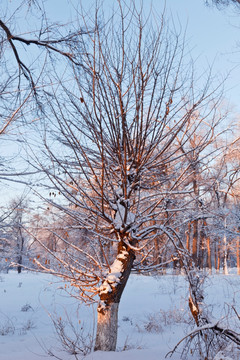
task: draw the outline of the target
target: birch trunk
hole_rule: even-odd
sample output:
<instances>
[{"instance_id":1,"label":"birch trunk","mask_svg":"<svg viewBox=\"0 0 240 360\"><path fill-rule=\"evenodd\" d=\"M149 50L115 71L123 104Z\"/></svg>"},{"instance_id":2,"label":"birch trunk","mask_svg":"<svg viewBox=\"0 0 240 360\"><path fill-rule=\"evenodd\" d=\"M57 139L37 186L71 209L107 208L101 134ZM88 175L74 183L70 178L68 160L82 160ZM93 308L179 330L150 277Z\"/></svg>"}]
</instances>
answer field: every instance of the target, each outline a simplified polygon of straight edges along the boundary
<instances>
[{"instance_id":1,"label":"birch trunk","mask_svg":"<svg viewBox=\"0 0 240 360\"><path fill-rule=\"evenodd\" d=\"M223 239L224 245L224 253L223 268L224 275L228 275L229 274L228 270L227 259L227 241L226 236L225 234Z\"/></svg>"},{"instance_id":2,"label":"birch trunk","mask_svg":"<svg viewBox=\"0 0 240 360\"><path fill-rule=\"evenodd\" d=\"M196 218L194 221L193 219L193 230L192 249L192 256L194 264L195 267L199 267L198 249L199 245L198 247L199 238L198 240L199 234L198 235L199 229L198 230L199 225L199 222ZM193 189L196 199L196 208L197 214L199 209L198 203L199 191L197 177L197 171L194 165L194 170Z\"/></svg>"},{"instance_id":3,"label":"birch trunk","mask_svg":"<svg viewBox=\"0 0 240 360\"><path fill-rule=\"evenodd\" d=\"M225 275L226 275L230 274L228 272L227 257L227 240L226 233L225 231L223 240L224 246L224 254L223 269ZM226 228L226 218L224 222L225 230Z\"/></svg>"},{"instance_id":4,"label":"birch trunk","mask_svg":"<svg viewBox=\"0 0 240 360\"><path fill-rule=\"evenodd\" d=\"M221 258L220 245L221 244L218 244L217 249L217 263L216 272L219 273L220 271Z\"/></svg>"},{"instance_id":5,"label":"birch trunk","mask_svg":"<svg viewBox=\"0 0 240 360\"><path fill-rule=\"evenodd\" d=\"M240 275L240 242L238 238L237 240L237 250L236 254L237 260L237 274Z\"/></svg>"}]
</instances>

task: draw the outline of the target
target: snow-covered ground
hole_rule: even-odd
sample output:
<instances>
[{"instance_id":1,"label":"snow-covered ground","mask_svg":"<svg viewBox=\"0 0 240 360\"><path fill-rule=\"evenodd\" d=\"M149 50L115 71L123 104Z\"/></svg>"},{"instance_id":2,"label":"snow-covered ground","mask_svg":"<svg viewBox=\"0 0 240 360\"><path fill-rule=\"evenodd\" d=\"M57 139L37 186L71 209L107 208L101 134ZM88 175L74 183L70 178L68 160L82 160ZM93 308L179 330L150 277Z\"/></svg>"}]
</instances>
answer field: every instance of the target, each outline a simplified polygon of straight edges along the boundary
<instances>
[{"instance_id":1,"label":"snow-covered ground","mask_svg":"<svg viewBox=\"0 0 240 360\"><path fill-rule=\"evenodd\" d=\"M9 274L0 274L0 360L28 360L53 359L51 352L59 358L65 360L77 359L76 357L65 351L56 334L56 329L71 334L71 339L81 338L87 347L95 331L96 313L94 307L80 306L78 300L70 297L60 288L66 285L47 275L23 272L21 275L11 271ZM118 349L117 353L92 353L86 356L85 360L130 360L134 359L163 360L165 356L183 336L194 328L188 311L187 296L188 286L183 276L169 275L156 277L131 275L121 301L119 313ZM215 275L208 278L206 284L206 302L216 318L225 317L231 310L228 304L233 304L240 314L240 277L236 275ZM229 357L217 355L216 360L225 359L240 360L240 354L236 351ZM181 348L170 359L179 360ZM194 360L199 360L199 356L195 355L189 357ZM56 327L52 326L55 321Z\"/></svg>"}]
</instances>

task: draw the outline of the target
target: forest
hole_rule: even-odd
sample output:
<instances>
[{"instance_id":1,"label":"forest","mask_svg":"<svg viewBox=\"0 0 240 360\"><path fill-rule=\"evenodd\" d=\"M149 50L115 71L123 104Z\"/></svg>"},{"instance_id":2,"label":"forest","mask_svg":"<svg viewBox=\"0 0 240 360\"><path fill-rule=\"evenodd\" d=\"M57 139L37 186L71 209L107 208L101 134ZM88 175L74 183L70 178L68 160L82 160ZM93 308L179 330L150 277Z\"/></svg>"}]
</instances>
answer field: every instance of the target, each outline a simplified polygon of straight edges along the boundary
<instances>
[{"instance_id":1,"label":"forest","mask_svg":"<svg viewBox=\"0 0 240 360\"><path fill-rule=\"evenodd\" d=\"M187 351L182 352L181 358L190 358L192 345L196 359L239 359L240 339L240 302L230 305L237 323L214 321L206 307L204 290L208 277L233 273L240 276L240 153L239 120L232 116L225 100L224 79L219 80L212 67L199 73L189 53L185 31L163 12L145 6L140 1L128 0L113 1L111 8L107 8L104 1L87 6L84 1L73 6L74 14L71 21L59 24L48 14L47 1L27 0L18 5L5 1L6 8L1 8L0 27L0 137L3 143L10 139L21 146L20 154L9 160L1 155L1 182L24 185L23 195L14 197L1 208L0 245L0 269L2 274L33 272L51 276L63 282L68 297L88 306L95 306L97 321L91 351L116 352L119 321L119 306L126 287L132 277L142 279L168 276L172 279L180 276L187 281L186 301L194 330L177 342L171 352L172 356L184 342L188 344ZM232 5L237 13L239 1L207 1L205 6L222 8ZM234 358L219 356L230 344L234 347ZM64 344L67 336L61 329L61 323L52 321Z\"/></svg>"}]
</instances>

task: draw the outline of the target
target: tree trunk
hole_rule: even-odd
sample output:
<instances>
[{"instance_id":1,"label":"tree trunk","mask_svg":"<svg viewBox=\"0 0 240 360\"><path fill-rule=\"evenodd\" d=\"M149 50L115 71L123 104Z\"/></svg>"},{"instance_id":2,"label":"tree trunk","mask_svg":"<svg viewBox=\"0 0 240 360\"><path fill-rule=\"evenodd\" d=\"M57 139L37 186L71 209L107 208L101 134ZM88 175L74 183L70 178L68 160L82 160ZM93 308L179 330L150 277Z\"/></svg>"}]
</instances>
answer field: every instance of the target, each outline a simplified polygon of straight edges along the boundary
<instances>
[{"instance_id":1,"label":"tree trunk","mask_svg":"<svg viewBox=\"0 0 240 360\"><path fill-rule=\"evenodd\" d=\"M188 223L188 228L186 232L186 248L190 254L190 243L191 227L191 222Z\"/></svg>"},{"instance_id":2,"label":"tree trunk","mask_svg":"<svg viewBox=\"0 0 240 360\"><path fill-rule=\"evenodd\" d=\"M225 231L223 240L224 246L224 254L223 269L224 274L226 275L230 274L228 272L227 257L228 253L227 249L228 251L227 240L226 233ZM224 223L225 225L225 230L226 228L226 218Z\"/></svg>"},{"instance_id":3,"label":"tree trunk","mask_svg":"<svg viewBox=\"0 0 240 360\"><path fill-rule=\"evenodd\" d=\"M208 235L207 242L207 266L211 275L212 272L212 268L211 253L211 247L210 242L210 238Z\"/></svg>"},{"instance_id":4,"label":"tree trunk","mask_svg":"<svg viewBox=\"0 0 240 360\"><path fill-rule=\"evenodd\" d=\"M240 275L240 242L238 238L237 240L237 249L236 253L237 261L237 274Z\"/></svg>"},{"instance_id":5,"label":"tree trunk","mask_svg":"<svg viewBox=\"0 0 240 360\"><path fill-rule=\"evenodd\" d=\"M195 267L199 267L198 249L198 245L199 239L198 240L199 234L198 235L199 229L198 230L199 225L199 222L196 218L194 221L193 219L193 231L192 248L192 252L193 264ZM199 190L197 178L197 171L195 166L194 164L193 171L194 169L193 176L194 176L193 183L193 189L196 199L196 215L198 215L199 211L199 206L198 200L199 194Z\"/></svg>"},{"instance_id":6,"label":"tree trunk","mask_svg":"<svg viewBox=\"0 0 240 360\"><path fill-rule=\"evenodd\" d=\"M218 244L217 249L217 265L216 272L219 273L220 271L221 257L220 244Z\"/></svg>"},{"instance_id":7,"label":"tree trunk","mask_svg":"<svg viewBox=\"0 0 240 360\"><path fill-rule=\"evenodd\" d=\"M159 239L160 241L159 237L155 237L154 242L154 257L153 262L155 265L159 265L162 261L160 254L159 243ZM155 224L156 226L156 222L154 219L152 222L153 227ZM156 231L153 232L156 233Z\"/></svg>"},{"instance_id":8,"label":"tree trunk","mask_svg":"<svg viewBox=\"0 0 240 360\"><path fill-rule=\"evenodd\" d=\"M116 347L117 340L118 318L118 313L119 303L110 303L104 312L105 313L98 311L97 326L97 332L96 337L95 346L94 350L97 351L97 350L106 351L115 351Z\"/></svg>"},{"instance_id":9,"label":"tree trunk","mask_svg":"<svg viewBox=\"0 0 240 360\"><path fill-rule=\"evenodd\" d=\"M97 332L94 350L109 351L116 351L118 322L118 309L120 300L130 274L135 256L133 251L125 245L123 241L120 241L118 249L118 254L101 286L99 291L100 301L98 307Z\"/></svg>"},{"instance_id":10,"label":"tree trunk","mask_svg":"<svg viewBox=\"0 0 240 360\"><path fill-rule=\"evenodd\" d=\"M204 266L205 250L206 235L205 231L205 227L206 225L204 221L203 221L200 232L199 250L198 258L198 262L199 268L203 270Z\"/></svg>"},{"instance_id":11,"label":"tree trunk","mask_svg":"<svg viewBox=\"0 0 240 360\"><path fill-rule=\"evenodd\" d=\"M215 238L214 247L214 265L216 271L217 269L217 243L218 243L216 239Z\"/></svg>"},{"instance_id":12,"label":"tree trunk","mask_svg":"<svg viewBox=\"0 0 240 360\"><path fill-rule=\"evenodd\" d=\"M193 231L192 248L192 255L194 266L198 267L199 263L198 265L198 220L194 220L193 223Z\"/></svg>"},{"instance_id":13,"label":"tree trunk","mask_svg":"<svg viewBox=\"0 0 240 360\"><path fill-rule=\"evenodd\" d=\"M154 264L159 265L161 262L161 260L159 248L159 239L157 236L154 240Z\"/></svg>"},{"instance_id":14,"label":"tree trunk","mask_svg":"<svg viewBox=\"0 0 240 360\"><path fill-rule=\"evenodd\" d=\"M24 245L24 238L21 231L21 228L19 228L19 235L17 241L18 256L17 257L17 265L18 263L17 270L18 274L20 274L22 270L22 268L23 256L22 256Z\"/></svg>"},{"instance_id":15,"label":"tree trunk","mask_svg":"<svg viewBox=\"0 0 240 360\"><path fill-rule=\"evenodd\" d=\"M18 274L20 274L22 270L22 255L19 255L17 262L18 263L17 270Z\"/></svg>"}]
</instances>

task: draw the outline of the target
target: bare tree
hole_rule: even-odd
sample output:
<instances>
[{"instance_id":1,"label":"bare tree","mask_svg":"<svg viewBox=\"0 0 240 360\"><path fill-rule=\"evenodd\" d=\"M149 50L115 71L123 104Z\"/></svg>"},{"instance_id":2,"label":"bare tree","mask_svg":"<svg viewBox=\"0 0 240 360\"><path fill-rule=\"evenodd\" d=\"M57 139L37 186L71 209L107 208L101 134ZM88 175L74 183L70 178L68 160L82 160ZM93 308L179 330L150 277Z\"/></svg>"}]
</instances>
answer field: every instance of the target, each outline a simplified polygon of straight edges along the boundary
<instances>
[{"instance_id":1,"label":"bare tree","mask_svg":"<svg viewBox=\"0 0 240 360\"><path fill-rule=\"evenodd\" d=\"M28 234L24 232L24 229L27 225L26 215L27 213L27 202L23 194L22 197L16 198L12 201L11 201L9 205L5 207L5 211L2 215L0 220L1 226L1 239L0 241L1 247L0 251L1 255L1 269L8 269L14 265L17 269L18 273L21 273L22 267L28 265L27 259L29 250L29 238Z\"/></svg>"},{"instance_id":2,"label":"bare tree","mask_svg":"<svg viewBox=\"0 0 240 360\"><path fill-rule=\"evenodd\" d=\"M187 243L186 247L191 253L194 264L200 268L203 268L205 240L206 219L211 216L208 211L209 207L209 193L211 193L216 181L211 173L211 169L215 167L216 160L225 147L216 145L218 138L222 136L225 131L221 129L222 125L223 113L218 113L217 109L211 118L207 113L207 119L195 111L186 128L186 132L188 132L188 141L182 144L181 136L177 136L181 152L185 158L186 166L188 169L186 178L183 185L185 190L189 189L189 198L193 200L191 206L187 210L189 220L187 234Z\"/></svg>"},{"instance_id":3,"label":"bare tree","mask_svg":"<svg viewBox=\"0 0 240 360\"><path fill-rule=\"evenodd\" d=\"M238 238L239 220L238 216L239 198L239 156L238 152L239 140L238 136L234 138L230 133L229 136L229 140L225 149L219 158L215 165L215 168L213 172L213 176L215 179L215 184L212 193L212 214L214 214L214 221L211 225L212 229L211 232L217 234L215 236L217 243L218 270L221 263L222 262L224 273L228 273L227 267L228 269L229 258L234 256L239 263L237 252L238 254ZM236 129L239 127L232 127L232 129Z\"/></svg>"},{"instance_id":4,"label":"bare tree","mask_svg":"<svg viewBox=\"0 0 240 360\"><path fill-rule=\"evenodd\" d=\"M27 264L23 262L27 258L28 246L28 234L24 231L24 227L26 227L26 222L25 218L27 213L27 203L23 196L22 198L14 199L11 204L12 212L9 219L8 229L8 233L10 233L10 243L11 253L9 261L15 262L17 269L17 273L21 273L23 265Z\"/></svg>"},{"instance_id":5,"label":"bare tree","mask_svg":"<svg viewBox=\"0 0 240 360\"><path fill-rule=\"evenodd\" d=\"M182 222L181 212L189 203L189 199L183 200L184 189L182 185L187 174L188 165L183 161L186 154L180 153L180 147L188 141L190 135L186 130L189 120L197 110L206 120L214 115L219 99L215 91L211 90L211 76L206 77L201 91L194 92L194 81L191 65L186 61L184 53L184 42L179 34L168 29L164 17L146 15L141 8L136 7L134 1L129 4L118 1L118 6L110 17L105 19L99 7L93 16L83 12L81 22L96 31L89 33L79 44L73 43L74 50L79 49L79 60L84 67L73 67L74 79L69 87L62 83L61 87L49 89L45 113L46 125L44 136L45 151L35 161L34 167L44 170L57 196L48 202L73 219L80 229L86 229L88 236L88 247L83 247L81 242L72 242L68 234L56 234L65 245L64 250L56 253L42 244L58 265L57 267L37 261L41 269L70 281L80 299L88 303L95 302L98 295L98 321L95 350L115 350L117 338L117 320L119 303L137 255L143 254L142 265L154 246L154 239L164 236L173 240ZM111 244L111 251L107 253L107 244ZM180 146L178 136L182 139Z\"/></svg>"}]
</instances>

